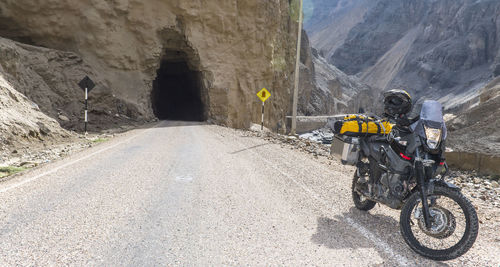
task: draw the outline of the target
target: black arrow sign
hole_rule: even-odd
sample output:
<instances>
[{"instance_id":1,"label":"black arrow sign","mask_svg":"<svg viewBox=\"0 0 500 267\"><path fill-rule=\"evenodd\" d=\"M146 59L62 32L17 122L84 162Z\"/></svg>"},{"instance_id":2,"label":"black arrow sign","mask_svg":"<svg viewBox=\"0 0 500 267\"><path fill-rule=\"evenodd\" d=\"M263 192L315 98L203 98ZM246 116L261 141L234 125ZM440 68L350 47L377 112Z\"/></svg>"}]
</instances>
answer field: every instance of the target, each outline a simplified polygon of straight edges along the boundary
<instances>
[{"instance_id":1,"label":"black arrow sign","mask_svg":"<svg viewBox=\"0 0 500 267\"><path fill-rule=\"evenodd\" d=\"M87 76L84 77L78 84L81 89L85 91L85 89L87 89L89 93L95 86L95 83Z\"/></svg>"}]
</instances>

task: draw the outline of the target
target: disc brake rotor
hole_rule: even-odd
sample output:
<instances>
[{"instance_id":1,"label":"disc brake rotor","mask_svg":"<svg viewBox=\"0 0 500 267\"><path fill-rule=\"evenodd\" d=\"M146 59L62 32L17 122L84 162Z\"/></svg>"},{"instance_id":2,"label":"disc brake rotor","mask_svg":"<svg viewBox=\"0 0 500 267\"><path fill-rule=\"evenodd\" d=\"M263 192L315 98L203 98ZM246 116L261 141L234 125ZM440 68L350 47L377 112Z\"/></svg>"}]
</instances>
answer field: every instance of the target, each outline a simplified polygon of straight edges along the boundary
<instances>
[{"instance_id":1,"label":"disc brake rotor","mask_svg":"<svg viewBox=\"0 0 500 267\"><path fill-rule=\"evenodd\" d=\"M456 223L455 216L448 210L442 207L435 205L437 206L429 207L431 218L431 226L429 230L425 225L425 221L424 217L423 212L420 207L415 213L418 221L418 225L421 231L428 235L438 239L444 239L452 235L456 228Z\"/></svg>"}]
</instances>

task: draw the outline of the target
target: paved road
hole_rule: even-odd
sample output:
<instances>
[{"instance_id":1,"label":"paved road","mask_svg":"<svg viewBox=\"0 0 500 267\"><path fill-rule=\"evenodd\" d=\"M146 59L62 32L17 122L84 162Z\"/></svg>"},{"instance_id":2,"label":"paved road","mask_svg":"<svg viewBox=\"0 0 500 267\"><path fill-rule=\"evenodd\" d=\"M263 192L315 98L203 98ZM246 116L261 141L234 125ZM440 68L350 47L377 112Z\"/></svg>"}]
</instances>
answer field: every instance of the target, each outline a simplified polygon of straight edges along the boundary
<instances>
[{"instance_id":1,"label":"paved road","mask_svg":"<svg viewBox=\"0 0 500 267\"><path fill-rule=\"evenodd\" d=\"M161 122L156 128L136 130L59 162L35 170L0 185L0 266L21 265L163 266L168 265L204 266L211 265L281 265L292 266L313 265L362 266L445 265L424 259L409 250L400 237L397 219L399 214L381 206L366 214L353 209L350 197L350 170L339 166L320 163L309 155L258 138L246 136L244 132L216 126L177 122ZM464 260L470 264L487 264L494 260L472 251ZM459 260L447 264L460 265Z\"/></svg>"}]
</instances>

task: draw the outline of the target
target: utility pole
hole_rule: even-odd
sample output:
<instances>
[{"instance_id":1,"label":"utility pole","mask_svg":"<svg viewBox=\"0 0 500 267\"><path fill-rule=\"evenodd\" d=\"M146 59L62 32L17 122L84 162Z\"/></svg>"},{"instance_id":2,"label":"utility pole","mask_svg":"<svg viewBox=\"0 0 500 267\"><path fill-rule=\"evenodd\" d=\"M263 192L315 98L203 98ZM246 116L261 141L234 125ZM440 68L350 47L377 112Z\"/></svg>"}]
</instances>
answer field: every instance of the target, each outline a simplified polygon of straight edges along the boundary
<instances>
[{"instance_id":1,"label":"utility pole","mask_svg":"<svg viewBox=\"0 0 500 267\"><path fill-rule=\"evenodd\" d=\"M296 64L295 73L293 101L292 122L290 135L295 135L296 133L296 121L298 101L298 92L299 82L300 66L301 42L302 32L303 14L302 9L303 11L303 0L299 0L300 2L299 18L297 47Z\"/></svg>"}]
</instances>

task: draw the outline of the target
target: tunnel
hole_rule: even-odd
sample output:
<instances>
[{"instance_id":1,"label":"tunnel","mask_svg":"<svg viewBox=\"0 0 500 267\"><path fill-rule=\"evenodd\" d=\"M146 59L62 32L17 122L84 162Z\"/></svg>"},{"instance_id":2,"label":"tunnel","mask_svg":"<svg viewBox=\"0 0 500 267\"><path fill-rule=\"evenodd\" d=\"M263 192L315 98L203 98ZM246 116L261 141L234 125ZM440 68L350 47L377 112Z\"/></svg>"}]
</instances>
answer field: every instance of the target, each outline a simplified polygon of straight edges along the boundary
<instances>
[{"instance_id":1,"label":"tunnel","mask_svg":"<svg viewBox=\"0 0 500 267\"><path fill-rule=\"evenodd\" d=\"M181 51L167 51L166 55L162 58L160 66L157 72L157 76L153 83L153 88L151 96L152 108L156 117L161 120L203 121L206 121L205 112L205 108L202 96L202 77L201 72L194 70L188 63L188 58L185 52Z\"/></svg>"}]
</instances>

